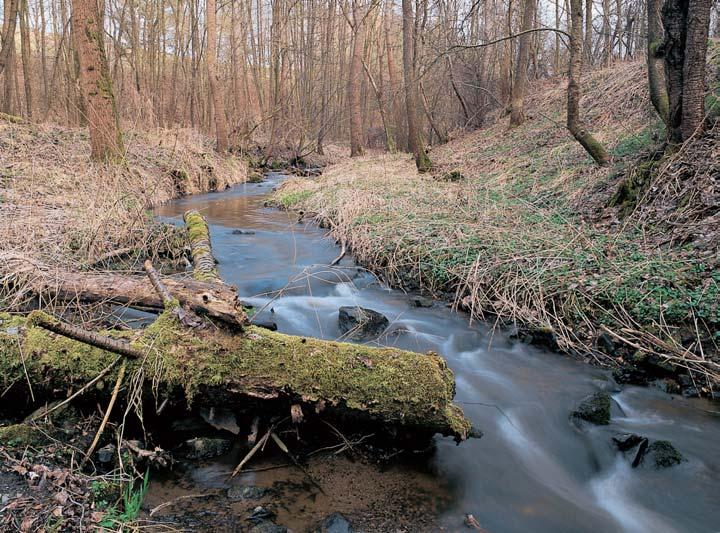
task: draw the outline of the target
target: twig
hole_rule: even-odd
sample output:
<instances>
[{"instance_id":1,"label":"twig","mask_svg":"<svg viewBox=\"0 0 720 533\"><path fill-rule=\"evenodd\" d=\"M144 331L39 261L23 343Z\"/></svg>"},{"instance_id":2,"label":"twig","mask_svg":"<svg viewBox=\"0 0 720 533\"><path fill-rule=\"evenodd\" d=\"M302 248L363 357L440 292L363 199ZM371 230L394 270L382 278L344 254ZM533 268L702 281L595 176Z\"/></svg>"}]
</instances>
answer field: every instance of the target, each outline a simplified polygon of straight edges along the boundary
<instances>
[{"instance_id":1,"label":"twig","mask_svg":"<svg viewBox=\"0 0 720 533\"><path fill-rule=\"evenodd\" d=\"M342 243L342 245L340 253L330 264L330 266L334 266L338 264L343 258L346 254L346 242L343 238Z\"/></svg>"},{"instance_id":2,"label":"twig","mask_svg":"<svg viewBox=\"0 0 720 533\"><path fill-rule=\"evenodd\" d=\"M145 355L138 350L123 342L112 338L103 336L60 321L51 316L39 311L35 311L29 315L28 321L31 323L55 333L92 346L115 353L133 358L141 358Z\"/></svg>"},{"instance_id":3,"label":"twig","mask_svg":"<svg viewBox=\"0 0 720 533\"><path fill-rule=\"evenodd\" d=\"M209 497L217 495L214 493L207 493L203 494L193 494L180 496L168 501L161 504L151 509L148 516L152 516L160 510L166 507L174 504L180 501L187 499Z\"/></svg>"},{"instance_id":4,"label":"twig","mask_svg":"<svg viewBox=\"0 0 720 533\"><path fill-rule=\"evenodd\" d=\"M312 484L316 486L323 494L326 494L322 487L310 474L307 469L303 467L289 450L282 440L272 431L268 432L272 438L281 450L290 458L297 468L301 470Z\"/></svg>"},{"instance_id":5,"label":"twig","mask_svg":"<svg viewBox=\"0 0 720 533\"><path fill-rule=\"evenodd\" d=\"M171 295L160 279L157 272L153 266L151 261L148 258L144 263L143 267L153 287L161 298L163 302L166 306L171 303L173 299Z\"/></svg>"},{"instance_id":6,"label":"twig","mask_svg":"<svg viewBox=\"0 0 720 533\"><path fill-rule=\"evenodd\" d=\"M255 445L242 460L232 472L231 477L235 477L240 472L242 468L265 443L266 443L270 436L272 429L272 427Z\"/></svg>"},{"instance_id":7,"label":"twig","mask_svg":"<svg viewBox=\"0 0 720 533\"><path fill-rule=\"evenodd\" d=\"M126 367L126 363L124 360L123 363L119 370L117 378L110 401L104 415L103 419L92 443L88 449L79 467L82 468L94 451L98 443L108 421L113 407L116 401L125 372Z\"/></svg>"}]
</instances>

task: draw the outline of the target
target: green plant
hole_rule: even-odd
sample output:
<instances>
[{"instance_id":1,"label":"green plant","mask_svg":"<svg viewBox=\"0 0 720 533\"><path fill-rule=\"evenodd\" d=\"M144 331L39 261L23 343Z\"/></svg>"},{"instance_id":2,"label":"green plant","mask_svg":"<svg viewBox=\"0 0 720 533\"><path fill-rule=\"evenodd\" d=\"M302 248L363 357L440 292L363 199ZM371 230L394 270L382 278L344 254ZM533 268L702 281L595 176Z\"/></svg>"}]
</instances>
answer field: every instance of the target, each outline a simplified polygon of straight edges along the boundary
<instances>
[{"instance_id":1,"label":"green plant","mask_svg":"<svg viewBox=\"0 0 720 533\"><path fill-rule=\"evenodd\" d=\"M124 524L135 521L139 515L142 503L148 490L149 482L149 469L145 474L141 485L136 489L131 482L127 485L123 494L123 499L122 504L123 510L120 512L116 506L111 506L107 508L107 513L103 520L100 522L100 526L106 528L112 528L119 524Z\"/></svg>"}]
</instances>

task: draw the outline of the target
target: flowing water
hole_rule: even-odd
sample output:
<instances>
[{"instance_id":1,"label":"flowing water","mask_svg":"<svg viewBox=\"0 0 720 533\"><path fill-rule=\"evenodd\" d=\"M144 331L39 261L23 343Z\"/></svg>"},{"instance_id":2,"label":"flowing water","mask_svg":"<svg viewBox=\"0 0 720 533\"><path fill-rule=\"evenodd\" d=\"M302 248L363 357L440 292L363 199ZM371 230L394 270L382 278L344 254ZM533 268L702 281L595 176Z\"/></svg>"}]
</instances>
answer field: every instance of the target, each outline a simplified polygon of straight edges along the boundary
<instances>
[{"instance_id":1,"label":"flowing water","mask_svg":"<svg viewBox=\"0 0 720 533\"><path fill-rule=\"evenodd\" d=\"M388 289L346 257L336 268L326 266L338 255L338 248L320 229L297 223L293 215L263 206L266 196L283 177L272 173L264 183L241 185L224 192L178 200L157 210L160 217L177 221L188 208L200 209L210 223L213 245L222 277L237 286L242 300L256 306L285 333L331 339L341 338L336 321L339 306L358 305L380 311L392 324L379 343L419 351L433 350L444 356L457 377L457 401L484 437L457 445L450 439L438 438L435 453L422 464L381 468L337 459L310 462L315 476L328 482L323 495L303 481L303 475L292 468L247 474L232 483L282 487L277 522L300 531L334 510L358 519L367 531L464 530L463 517L469 512L490 532L563 532L586 531L666 532L720 532L720 421L718 404L668 395L657 389L614 385L608 372L517 342L483 324L469 324L467 315L452 313L444 304L418 309L404 292ZM229 486L226 473L237 463L238 452L152 484L149 497L154 502ZM632 431L654 440L669 439L687 460L672 468L659 470L645 465L634 469L612 443L612 435ZM610 426L574 425L568 415L583 397L601 388L610 391L615 401ZM242 511L230 505L188 499L187 505L174 508L175 513L206 511L206 517L225 514L224 528L242 530ZM261 458L254 464L262 466L271 460ZM202 529L203 519L198 517L197 528ZM362 516L378 515L363 522Z\"/></svg>"}]
</instances>

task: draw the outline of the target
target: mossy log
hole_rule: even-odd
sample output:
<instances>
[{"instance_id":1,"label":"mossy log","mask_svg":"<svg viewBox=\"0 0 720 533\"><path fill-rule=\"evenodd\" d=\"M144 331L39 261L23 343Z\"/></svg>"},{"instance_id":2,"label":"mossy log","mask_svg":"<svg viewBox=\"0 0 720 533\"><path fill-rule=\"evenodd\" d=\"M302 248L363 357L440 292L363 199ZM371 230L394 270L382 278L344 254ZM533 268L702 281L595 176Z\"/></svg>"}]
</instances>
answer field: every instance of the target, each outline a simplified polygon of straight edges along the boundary
<instances>
[{"instance_id":1,"label":"mossy log","mask_svg":"<svg viewBox=\"0 0 720 533\"><path fill-rule=\"evenodd\" d=\"M392 348L379 348L284 335L249 326L242 335L216 328L192 329L181 326L173 313L167 310L147 329L135 332L103 332L109 336L122 337L134 349L143 353L145 357L127 360L127 375L131 376L142 365L148 389L159 395L179 394L191 405L246 408L251 402L267 402L289 414L291 405L301 404L307 407L305 412L372 423L426 433L438 433L462 440L469 436L471 426L460 408L452 403L455 390L454 376L442 358L435 354L420 354ZM49 332L35 325L31 318L0 314L0 383L2 389L27 387L30 381L37 398L41 389L50 395L81 387L102 371L116 358L115 354ZM105 379L112 380L117 369L113 369Z\"/></svg>"},{"instance_id":2,"label":"mossy log","mask_svg":"<svg viewBox=\"0 0 720 533\"><path fill-rule=\"evenodd\" d=\"M222 282L216 266L216 261L212 253L212 249L208 225L203 216L196 210L190 210L184 213L184 222L186 224L193 262L193 275L196 280L208 282Z\"/></svg>"}]
</instances>

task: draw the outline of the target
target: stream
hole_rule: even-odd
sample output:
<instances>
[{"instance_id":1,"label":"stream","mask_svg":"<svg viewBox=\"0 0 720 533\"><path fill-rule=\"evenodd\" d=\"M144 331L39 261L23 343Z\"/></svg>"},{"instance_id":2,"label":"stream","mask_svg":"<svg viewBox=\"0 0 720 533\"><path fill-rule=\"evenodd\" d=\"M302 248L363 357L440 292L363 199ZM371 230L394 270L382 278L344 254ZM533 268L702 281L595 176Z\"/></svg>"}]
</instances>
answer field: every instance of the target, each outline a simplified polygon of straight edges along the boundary
<instances>
[{"instance_id":1,"label":"stream","mask_svg":"<svg viewBox=\"0 0 720 533\"><path fill-rule=\"evenodd\" d=\"M457 378L457 402L484 436L456 445L452 439L436 437L436 450L422 460L382 466L353 462L339 455L311 459L307 467L324 488L324 493L306 482L303 473L292 467L251 472L230 480L227 474L245 453L240 450L152 479L146 503L149 508L174 498L246 485L274 488L274 496L249 503L190 497L167 509L167 515L191 530L242 531L250 527L245 518L254 505L271 505L277 514L275 522L296 531L306 531L332 512L340 512L360 531L464 531L464 514L471 513L488 532L720 532L720 407L708 401L669 395L653 387L616 386L609 372L510 339L483 322L470 324L467 315L453 312L441 301L430 307L416 307L409 295L386 287L347 256L335 267L328 266L340 250L319 228L298 223L294 215L263 206L267 196L285 176L270 173L264 183L239 185L224 192L184 198L156 209L159 218L181 224L183 211L198 208L208 220L221 276L237 287L242 300L262 310L259 317L276 322L279 332L328 339L342 338L337 323L338 307L359 305L381 312L390 320L390 327L377 343L422 352L432 350L444 356ZM613 435L629 432L671 441L687 460L672 468L658 469L646 464L634 469L612 442ZM600 389L609 390L614 400L612 421L609 426L576 425L568 416L582 398ZM272 466L285 458L270 452L254 457L251 467Z\"/></svg>"}]
</instances>

